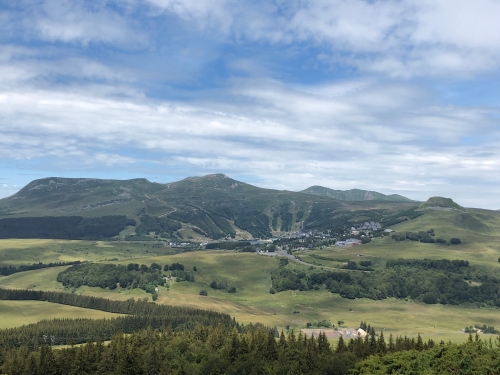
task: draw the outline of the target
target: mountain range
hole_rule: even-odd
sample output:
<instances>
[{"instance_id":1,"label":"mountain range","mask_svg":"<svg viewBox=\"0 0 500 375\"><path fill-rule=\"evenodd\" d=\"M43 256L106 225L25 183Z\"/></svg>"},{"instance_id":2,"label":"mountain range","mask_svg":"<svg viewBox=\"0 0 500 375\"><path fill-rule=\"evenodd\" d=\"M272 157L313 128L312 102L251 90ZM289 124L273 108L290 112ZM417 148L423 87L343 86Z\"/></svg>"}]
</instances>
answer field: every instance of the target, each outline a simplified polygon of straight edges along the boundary
<instances>
[{"instance_id":1,"label":"mountain range","mask_svg":"<svg viewBox=\"0 0 500 375\"><path fill-rule=\"evenodd\" d=\"M378 200L382 201L403 202L411 202L412 200L403 196L396 194L386 195L373 191L362 190L358 189L344 190L336 190L320 186L312 186L300 192L310 194L325 196L344 201L365 201Z\"/></svg>"},{"instance_id":2,"label":"mountain range","mask_svg":"<svg viewBox=\"0 0 500 375\"><path fill-rule=\"evenodd\" d=\"M300 192L265 189L232 179L222 174L213 174L201 177L190 177L176 182L164 184L151 182L145 179L115 180L53 177L34 180L12 196L0 200L0 218L55 217L67 216L89 218L120 215L136 221L135 229L130 232L141 235L159 234L168 237L219 238L230 236L238 238L269 237L274 233L297 230L303 220L308 229L329 229L366 220L381 221L419 203L405 197L355 189L343 191L314 186Z\"/></svg>"}]
</instances>

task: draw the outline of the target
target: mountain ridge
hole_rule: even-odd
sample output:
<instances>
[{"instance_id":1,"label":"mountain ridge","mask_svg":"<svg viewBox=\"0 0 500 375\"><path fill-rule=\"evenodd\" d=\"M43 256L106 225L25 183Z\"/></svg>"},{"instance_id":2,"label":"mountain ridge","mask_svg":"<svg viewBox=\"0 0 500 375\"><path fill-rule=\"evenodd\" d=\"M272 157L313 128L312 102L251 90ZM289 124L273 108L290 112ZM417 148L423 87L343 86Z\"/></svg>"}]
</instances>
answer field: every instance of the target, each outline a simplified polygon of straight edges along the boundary
<instances>
[{"instance_id":1,"label":"mountain ridge","mask_svg":"<svg viewBox=\"0 0 500 375\"><path fill-rule=\"evenodd\" d=\"M301 193L317 195L322 196L327 196L332 198L341 200L346 201L365 201L376 200L398 202L417 202L401 195L397 194L386 195L378 192L366 190L359 189L341 190L337 190L317 185L315 185L300 191Z\"/></svg>"},{"instance_id":2,"label":"mountain ridge","mask_svg":"<svg viewBox=\"0 0 500 375\"><path fill-rule=\"evenodd\" d=\"M177 239L189 238L200 239L215 239L227 237L240 238L268 238L276 234L300 229L303 221L306 229L328 230L369 220L378 221L399 211L415 206L416 202L400 202L368 200L362 201L343 201L331 197L291 191L260 188L231 178L223 174L212 174L199 177L189 177L182 180L163 184L149 181L143 178L124 180L50 177L32 181L15 194L0 200L0 219L5 218L76 216L86 218L95 218L111 216L124 216L138 224L129 233L144 236L156 235L161 237Z\"/></svg>"}]
</instances>

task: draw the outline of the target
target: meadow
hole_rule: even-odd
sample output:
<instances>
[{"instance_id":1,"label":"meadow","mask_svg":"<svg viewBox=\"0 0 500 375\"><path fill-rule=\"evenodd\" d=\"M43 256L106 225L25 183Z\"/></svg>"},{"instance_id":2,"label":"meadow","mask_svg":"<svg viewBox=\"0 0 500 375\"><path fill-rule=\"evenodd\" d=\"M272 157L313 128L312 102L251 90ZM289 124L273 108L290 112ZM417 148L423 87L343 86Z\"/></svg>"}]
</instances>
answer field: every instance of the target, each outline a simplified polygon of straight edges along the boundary
<instances>
[{"instance_id":1,"label":"meadow","mask_svg":"<svg viewBox=\"0 0 500 375\"><path fill-rule=\"evenodd\" d=\"M75 307L39 301L0 301L0 329L16 327L37 322L46 319L75 317L96 319L109 318L119 316L119 314L114 314L97 310Z\"/></svg>"},{"instance_id":2,"label":"meadow","mask_svg":"<svg viewBox=\"0 0 500 375\"><path fill-rule=\"evenodd\" d=\"M270 295L271 272L279 266L279 259L250 253L240 253L232 251L206 251L184 252L151 243L140 243L43 240L0 240L0 264L5 265L75 261L75 260L121 264L136 263L149 265L154 262L164 265L180 262L195 276L195 282L170 282L168 287L159 287L157 303L204 308L228 313L242 323L261 323L272 326L302 328L309 322L328 320L336 324L340 319L347 327L356 327L362 320L389 334L414 336L418 333L436 340L464 341L468 336L459 332L462 327L477 324L486 324L500 328L500 310L492 307L433 305L394 299L377 301L366 299L348 300L322 289L315 291L286 291ZM430 244L410 241L396 242L388 236L373 239L369 244L349 248L333 247L295 252L303 261L314 264L316 269L341 267L346 260L372 260L374 268L383 268L387 259L407 258L456 259L468 260L471 265L487 268L496 275L500 268L500 222L495 214L483 215L489 229L486 234L456 226L456 212L431 211L423 216L391 227L398 232L434 229L437 238L459 237L462 241L461 245ZM68 267L64 266L23 272L0 278L0 286L7 288L23 288L62 291L120 300L131 298L149 298L152 296L139 289L104 289L88 287L66 288L56 281L57 274ZM64 306L48 307L41 303L0 301L0 317L3 327L19 325L45 318L84 316L103 313ZM211 281L225 282L236 289L236 294L210 288ZM299 268L310 273L311 267L290 263L289 268ZM207 290L208 296L198 295L201 289Z\"/></svg>"}]
</instances>

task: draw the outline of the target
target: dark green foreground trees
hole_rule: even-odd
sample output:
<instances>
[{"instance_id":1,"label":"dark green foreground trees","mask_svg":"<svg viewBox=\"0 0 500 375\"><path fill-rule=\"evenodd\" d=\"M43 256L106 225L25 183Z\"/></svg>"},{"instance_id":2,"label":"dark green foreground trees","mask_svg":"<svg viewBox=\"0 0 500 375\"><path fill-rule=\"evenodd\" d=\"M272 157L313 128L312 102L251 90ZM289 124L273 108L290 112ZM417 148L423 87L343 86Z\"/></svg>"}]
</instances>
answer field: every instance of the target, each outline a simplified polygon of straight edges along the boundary
<instances>
[{"instance_id":1,"label":"dark green foreground trees","mask_svg":"<svg viewBox=\"0 0 500 375\"><path fill-rule=\"evenodd\" d=\"M98 320L80 319L51 320L12 329L0 330L0 373L12 375L44 375L111 374L115 375L196 374L409 374L500 374L500 342L474 340L471 335L468 342L462 345L426 342L420 338L384 337L383 332L376 336L374 328L366 327L369 332L367 336L346 341L341 337L334 348L322 332L317 338L290 331L286 334L259 324L244 326L238 325L229 315L195 309L159 305L142 301L112 301L100 298L53 292L0 289L0 299L17 300L39 300L123 313L125 317ZM71 344L88 340L87 345L55 349L50 345L61 343ZM114 335L109 344L101 341Z\"/></svg>"},{"instance_id":2,"label":"dark green foreground trees","mask_svg":"<svg viewBox=\"0 0 500 375\"><path fill-rule=\"evenodd\" d=\"M333 348L323 333L316 338L290 332L275 338L275 331L261 326L251 326L236 328L197 326L191 329L177 331L167 328L158 330L146 329L130 335L115 335L109 344L99 341L79 346L55 350L48 345L43 345L32 351L25 347L7 350L0 348L0 372L11 375L104 374L116 375L197 374L373 374L498 374L500 370L500 349L490 341L473 340L471 336L468 342L460 345L424 343L420 338L414 339L403 338L384 340L383 334L350 340L348 344L342 339Z\"/></svg>"}]
</instances>

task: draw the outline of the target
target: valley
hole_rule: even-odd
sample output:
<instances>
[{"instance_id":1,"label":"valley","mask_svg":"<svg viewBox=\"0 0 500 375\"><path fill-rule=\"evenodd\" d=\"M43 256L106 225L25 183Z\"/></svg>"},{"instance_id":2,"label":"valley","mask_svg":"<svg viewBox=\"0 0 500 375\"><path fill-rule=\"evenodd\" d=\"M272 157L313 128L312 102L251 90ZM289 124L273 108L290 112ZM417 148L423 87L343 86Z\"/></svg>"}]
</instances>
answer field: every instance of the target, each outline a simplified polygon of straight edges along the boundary
<instances>
[{"instance_id":1,"label":"valley","mask_svg":"<svg viewBox=\"0 0 500 375\"><path fill-rule=\"evenodd\" d=\"M284 290L271 294L273 273L280 268L309 276L316 272L342 272L357 275L384 271L387 261L400 259L467 260L475 273L498 279L500 274L500 212L464 208L449 201L435 198L423 203L407 201L345 201L299 193L266 191L219 176L208 178L208 182L198 178L182 182L184 194L179 190L174 194L179 200L169 212L184 212L180 231L205 234L182 239L173 231L169 233L144 232L137 238L130 233L141 233L140 225L177 225L165 206L152 210L151 199L164 188L141 187L149 198L144 210L131 211L124 205L117 212L98 204L84 213L108 215L118 213L137 221L137 226L112 238L90 239L62 239L12 238L0 240L0 266L17 267L36 263L81 262L123 265L134 263L147 265L181 263L193 277L195 281L169 281L166 286L157 285L157 304L198 308L227 313L243 324L260 323L283 330L304 328L311 322L328 321L335 325L341 320L344 327L357 327L360 321L365 321L386 334L431 337L435 340L465 341L467 336L460 331L463 327L476 324L500 327L499 308L490 303L426 303L420 298L348 299L323 287L307 290ZM8 289L31 289L100 297L112 300L151 299L151 294L142 289L118 286L112 289L87 286L63 286L57 279L59 274L72 266L63 265L0 276L0 287ZM248 236L266 221L268 226L261 234L270 241L256 245L265 252L274 242L279 248L292 231L300 233L299 223L304 222L308 233L329 233L334 240L328 245L303 238L312 245L286 248L293 256L284 265L282 256L272 257L254 252L243 252L241 247L234 250L207 250L200 244L224 239L207 237L201 223L219 223L218 229L240 234L226 237L232 241ZM69 307L59 308L56 304L34 301L0 301L0 316L4 328L19 326L42 318L77 317L94 317L92 310ZM348 235L349 227L373 218L391 221L391 233L382 232L357 235L370 237L370 242L350 247L335 246L334 241ZM58 185L41 197L26 196L34 205L31 211L17 212L3 217L40 217L45 212L55 213L52 191L62 187ZM446 243L428 243L412 240L396 241L391 236L431 230L435 238L444 238ZM237 226L239 216L231 217L229 212L238 212L233 205L245 205L252 201L249 217L253 229L248 232ZM370 262L372 271L348 270L345 264L363 261ZM213 280L235 288L235 293L210 287ZM292 223L286 230L273 230L273 218L277 218L275 228L280 229L285 220ZM227 227L212 212L225 212ZM187 247L172 247L168 243L187 241ZM450 245L450 238L460 237L461 245ZM98 191L108 200L112 194L98 187ZM110 313L97 312L94 318L101 318ZM165 189L174 191L179 188L172 184ZM293 199L294 204L284 204L282 200ZM222 185L218 179L227 180L232 184ZM482 285L472 279L470 285ZM66 193L64 202L77 200L69 199ZM12 197L7 204L13 209ZM142 179L133 184L146 184ZM35 188L37 195L43 188ZM207 295L199 295L203 289Z\"/></svg>"}]
</instances>

